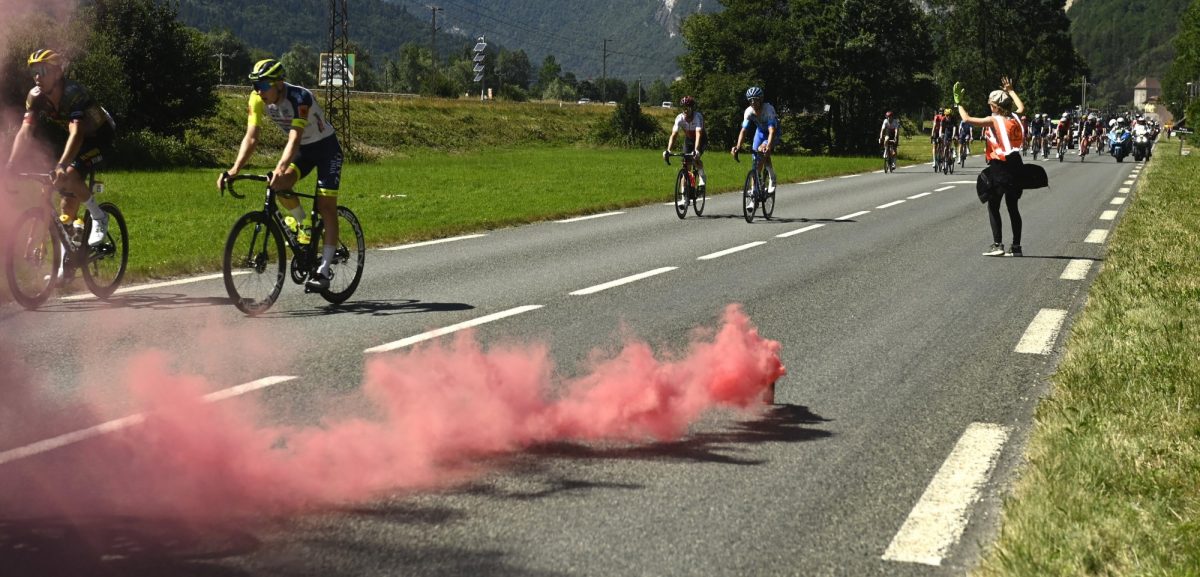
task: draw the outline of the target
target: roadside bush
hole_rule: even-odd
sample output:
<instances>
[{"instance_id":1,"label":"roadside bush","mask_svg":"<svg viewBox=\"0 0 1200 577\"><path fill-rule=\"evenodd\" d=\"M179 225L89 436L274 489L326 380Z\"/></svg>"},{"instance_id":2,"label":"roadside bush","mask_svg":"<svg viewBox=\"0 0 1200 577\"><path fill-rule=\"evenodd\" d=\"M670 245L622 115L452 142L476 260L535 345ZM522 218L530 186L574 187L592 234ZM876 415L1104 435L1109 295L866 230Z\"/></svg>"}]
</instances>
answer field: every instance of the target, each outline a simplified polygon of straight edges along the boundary
<instances>
[{"instance_id":1,"label":"roadside bush","mask_svg":"<svg viewBox=\"0 0 1200 577\"><path fill-rule=\"evenodd\" d=\"M662 148L666 138L664 130L650 117L642 112L640 103L634 96L627 96L618 106L608 121L600 123L595 131L595 138L599 143L629 148Z\"/></svg>"},{"instance_id":2,"label":"roadside bush","mask_svg":"<svg viewBox=\"0 0 1200 577\"><path fill-rule=\"evenodd\" d=\"M119 133L114 144L114 151L112 163L115 167L131 169L150 169L195 166L211 167L217 165L216 159L211 153L196 146L191 146L176 138L162 135L146 130Z\"/></svg>"}]
</instances>

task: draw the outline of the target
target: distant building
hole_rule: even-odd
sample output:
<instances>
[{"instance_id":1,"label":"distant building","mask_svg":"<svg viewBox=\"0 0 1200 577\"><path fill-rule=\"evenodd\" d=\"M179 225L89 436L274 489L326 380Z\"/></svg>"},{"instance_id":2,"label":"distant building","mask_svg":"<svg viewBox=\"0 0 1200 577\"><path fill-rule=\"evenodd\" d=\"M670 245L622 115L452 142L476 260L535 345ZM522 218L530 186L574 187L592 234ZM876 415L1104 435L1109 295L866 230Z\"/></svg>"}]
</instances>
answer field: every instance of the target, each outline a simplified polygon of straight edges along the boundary
<instances>
[{"instance_id":1,"label":"distant building","mask_svg":"<svg viewBox=\"0 0 1200 577\"><path fill-rule=\"evenodd\" d=\"M1144 110L1153 101L1157 102L1161 95L1161 84L1157 78L1145 77L1134 87L1134 95L1133 99L1135 109Z\"/></svg>"}]
</instances>

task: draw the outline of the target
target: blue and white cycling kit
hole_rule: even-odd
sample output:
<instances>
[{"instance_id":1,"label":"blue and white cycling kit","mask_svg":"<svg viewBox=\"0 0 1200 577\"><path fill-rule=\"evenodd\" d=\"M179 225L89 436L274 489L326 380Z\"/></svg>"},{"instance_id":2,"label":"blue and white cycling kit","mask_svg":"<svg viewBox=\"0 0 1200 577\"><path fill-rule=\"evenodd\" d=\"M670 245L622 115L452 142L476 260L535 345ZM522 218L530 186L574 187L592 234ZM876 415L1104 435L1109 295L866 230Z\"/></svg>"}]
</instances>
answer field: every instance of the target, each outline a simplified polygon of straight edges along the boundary
<instances>
[{"instance_id":1,"label":"blue and white cycling kit","mask_svg":"<svg viewBox=\"0 0 1200 577\"><path fill-rule=\"evenodd\" d=\"M325 196L336 196L340 183L340 174L343 162L343 154L333 126L326 119L323 111L308 89L282 82L283 93L277 104L266 104L257 92L251 92L248 105L249 124L256 127L267 123L267 117L286 133L293 129L303 130L299 150L292 163L304 178L313 168L317 169L319 194Z\"/></svg>"},{"instance_id":2,"label":"blue and white cycling kit","mask_svg":"<svg viewBox=\"0 0 1200 577\"><path fill-rule=\"evenodd\" d=\"M746 108L742 125L743 131L753 126L756 130L752 150L756 152L763 142L767 140L769 133L769 128L775 127L775 140L777 141L779 137L779 122L778 117L774 108L771 104L765 102L761 104L761 112L755 113L754 109L751 105Z\"/></svg>"}]
</instances>

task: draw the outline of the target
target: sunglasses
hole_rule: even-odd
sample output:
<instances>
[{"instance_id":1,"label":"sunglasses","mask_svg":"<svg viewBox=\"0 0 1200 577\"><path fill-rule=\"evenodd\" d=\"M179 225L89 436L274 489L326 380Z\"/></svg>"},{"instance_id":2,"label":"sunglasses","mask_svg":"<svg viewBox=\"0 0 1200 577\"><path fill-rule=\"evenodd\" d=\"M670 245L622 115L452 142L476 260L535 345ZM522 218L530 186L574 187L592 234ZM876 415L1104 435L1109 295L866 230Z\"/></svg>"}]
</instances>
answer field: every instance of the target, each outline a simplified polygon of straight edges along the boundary
<instances>
[{"instance_id":1,"label":"sunglasses","mask_svg":"<svg viewBox=\"0 0 1200 577\"><path fill-rule=\"evenodd\" d=\"M29 72L31 77L42 76L46 76L49 67L44 64L38 64L29 67Z\"/></svg>"},{"instance_id":2,"label":"sunglasses","mask_svg":"<svg viewBox=\"0 0 1200 577\"><path fill-rule=\"evenodd\" d=\"M265 80L261 80L253 82L253 87L256 91L260 92L264 92L270 89L273 85L273 81Z\"/></svg>"}]
</instances>

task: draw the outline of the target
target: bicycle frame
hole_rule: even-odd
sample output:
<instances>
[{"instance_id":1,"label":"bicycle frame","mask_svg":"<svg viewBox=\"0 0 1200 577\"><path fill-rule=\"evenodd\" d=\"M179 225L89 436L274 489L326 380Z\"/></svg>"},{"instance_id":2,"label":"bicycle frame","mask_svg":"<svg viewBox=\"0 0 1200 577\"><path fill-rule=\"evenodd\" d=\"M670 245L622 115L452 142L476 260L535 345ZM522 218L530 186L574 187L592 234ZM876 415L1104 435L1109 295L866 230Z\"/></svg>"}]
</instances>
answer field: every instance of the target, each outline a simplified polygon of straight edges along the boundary
<instances>
[{"instance_id":1,"label":"bicycle frame","mask_svg":"<svg viewBox=\"0 0 1200 577\"><path fill-rule=\"evenodd\" d=\"M265 188L264 203L262 213L272 220L279 229L284 232L283 237L292 254L301 258L304 265L310 261L317 243L300 244L296 235L286 224L284 215L280 212L276 200L280 193L271 188L268 184ZM227 189L232 196L238 199L244 199L245 195L237 193L232 183L239 180L249 180L270 183L271 175L238 175L229 179L223 191ZM318 229L320 222L320 215L316 208L316 191L312 194L307 194L291 191L284 196L311 199L310 221L314 230Z\"/></svg>"}]
</instances>

